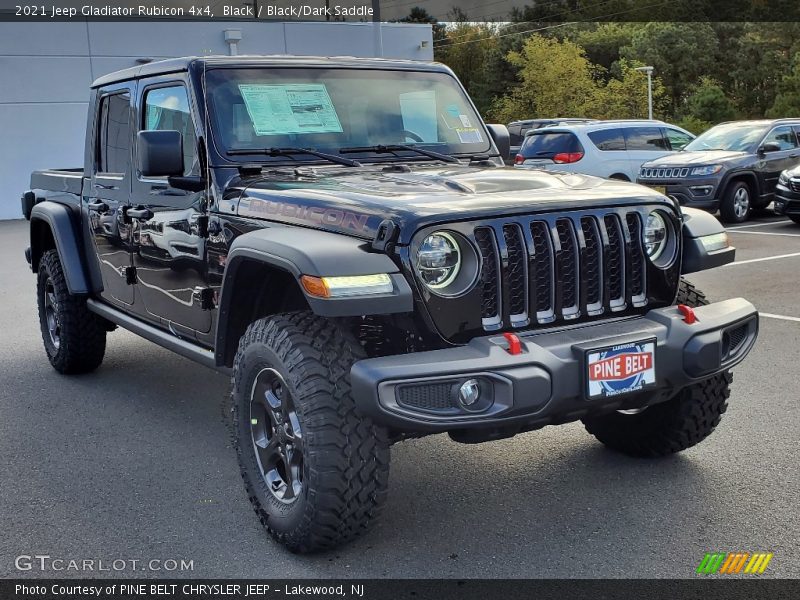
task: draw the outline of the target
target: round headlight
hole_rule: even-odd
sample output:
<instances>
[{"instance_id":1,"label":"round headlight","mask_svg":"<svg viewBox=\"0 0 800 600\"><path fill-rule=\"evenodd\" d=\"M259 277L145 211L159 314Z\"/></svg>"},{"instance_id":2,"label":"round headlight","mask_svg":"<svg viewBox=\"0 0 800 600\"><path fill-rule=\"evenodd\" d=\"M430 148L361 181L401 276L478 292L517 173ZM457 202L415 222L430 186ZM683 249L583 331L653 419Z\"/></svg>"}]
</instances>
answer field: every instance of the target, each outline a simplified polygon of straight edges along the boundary
<instances>
[{"instance_id":1,"label":"round headlight","mask_svg":"<svg viewBox=\"0 0 800 600\"><path fill-rule=\"evenodd\" d=\"M444 288L454 281L458 274L461 264L461 251L457 242L452 235L444 232L435 232L425 238L417 251L417 270L421 279L426 286L435 290Z\"/></svg>"},{"instance_id":2,"label":"round headlight","mask_svg":"<svg viewBox=\"0 0 800 600\"><path fill-rule=\"evenodd\" d=\"M647 254L651 261L655 261L663 252L667 244L667 236L668 232L667 225L664 219L658 212L654 211L648 215L643 232L643 243Z\"/></svg>"}]
</instances>

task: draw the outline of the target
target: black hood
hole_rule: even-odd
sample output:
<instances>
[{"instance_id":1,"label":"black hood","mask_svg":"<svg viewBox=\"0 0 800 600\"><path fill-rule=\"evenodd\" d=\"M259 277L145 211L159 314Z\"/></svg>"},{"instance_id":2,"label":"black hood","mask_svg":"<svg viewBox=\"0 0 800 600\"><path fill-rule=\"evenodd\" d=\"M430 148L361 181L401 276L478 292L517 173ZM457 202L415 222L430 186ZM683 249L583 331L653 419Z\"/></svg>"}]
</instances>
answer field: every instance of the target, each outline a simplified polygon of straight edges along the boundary
<instances>
[{"instance_id":1,"label":"black hood","mask_svg":"<svg viewBox=\"0 0 800 600\"><path fill-rule=\"evenodd\" d=\"M669 168L685 166L708 165L737 161L749 155L744 152L740 152L716 150L711 150L707 151L679 152L667 155L651 161L646 162L641 166L649 168Z\"/></svg>"},{"instance_id":2,"label":"black hood","mask_svg":"<svg viewBox=\"0 0 800 600\"><path fill-rule=\"evenodd\" d=\"M241 189L241 194L226 193L229 199L223 209L243 216L318 228L368 239L373 239L382 220L390 219L401 228L400 244L407 243L414 231L424 226L440 223L537 212L643 203L671 204L667 198L643 186L576 174L506 168L440 165L407 170L377 166L349 168L287 169L271 171L254 178L234 182L232 187Z\"/></svg>"}]
</instances>

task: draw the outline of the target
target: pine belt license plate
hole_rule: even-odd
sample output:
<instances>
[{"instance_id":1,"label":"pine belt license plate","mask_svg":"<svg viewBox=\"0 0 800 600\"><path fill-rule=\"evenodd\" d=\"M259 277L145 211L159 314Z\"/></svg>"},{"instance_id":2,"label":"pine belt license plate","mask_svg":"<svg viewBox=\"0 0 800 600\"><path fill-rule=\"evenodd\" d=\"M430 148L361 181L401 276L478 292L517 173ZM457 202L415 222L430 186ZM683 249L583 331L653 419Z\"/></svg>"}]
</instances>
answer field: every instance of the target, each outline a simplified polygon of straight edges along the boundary
<instances>
[{"instance_id":1,"label":"pine belt license plate","mask_svg":"<svg viewBox=\"0 0 800 600\"><path fill-rule=\"evenodd\" d=\"M655 338L649 340L629 343L586 352L587 384L587 399L607 398L640 391L656 385L655 349L656 345Z\"/></svg>"}]
</instances>

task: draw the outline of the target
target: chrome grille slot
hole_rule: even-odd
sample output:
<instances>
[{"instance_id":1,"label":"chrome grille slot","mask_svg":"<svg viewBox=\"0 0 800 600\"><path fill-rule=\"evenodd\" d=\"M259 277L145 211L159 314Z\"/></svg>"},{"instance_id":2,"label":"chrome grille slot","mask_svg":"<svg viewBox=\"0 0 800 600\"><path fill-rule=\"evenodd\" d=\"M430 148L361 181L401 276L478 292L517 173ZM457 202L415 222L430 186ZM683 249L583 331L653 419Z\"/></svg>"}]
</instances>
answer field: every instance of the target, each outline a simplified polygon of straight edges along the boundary
<instances>
[{"instance_id":1,"label":"chrome grille slot","mask_svg":"<svg viewBox=\"0 0 800 600\"><path fill-rule=\"evenodd\" d=\"M512 327L524 327L530 323L527 312L528 300L528 264L527 253L521 227L517 224L503 225L503 233L508 255L507 279L509 300L509 319Z\"/></svg>"},{"instance_id":2,"label":"chrome grille slot","mask_svg":"<svg viewBox=\"0 0 800 600\"><path fill-rule=\"evenodd\" d=\"M553 287L554 271L552 257L552 242L550 237L548 223L540 221L534 221L531 225L531 232L534 249L535 293L535 305L532 310L536 315L536 320L540 323L549 323L555 319L553 299Z\"/></svg>"},{"instance_id":3,"label":"chrome grille slot","mask_svg":"<svg viewBox=\"0 0 800 600\"><path fill-rule=\"evenodd\" d=\"M476 228L474 233L481 257L481 283L482 289L481 318L484 329L489 330L495 330L501 328L502 322L500 315L500 280L498 276L499 270L499 256L493 229L486 227Z\"/></svg>"},{"instance_id":4,"label":"chrome grille slot","mask_svg":"<svg viewBox=\"0 0 800 600\"><path fill-rule=\"evenodd\" d=\"M592 217L583 217L581 221L581 229L584 239L584 257L581 263L581 278L584 282L585 296L587 314L592 315L602 314L604 310L603 301L603 260L602 248L599 230L596 220Z\"/></svg>"},{"instance_id":5,"label":"chrome grille slot","mask_svg":"<svg viewBox=\"0 0 800 600\"><path fill-rule=\"evenodd\" d=\"M629 274L628 281L630 289L631 301L634 306L643 306L647 302L646 297L645 276L646 278L644 251L642 243L642 230L641 217L636 213L629 213L625 216L629 235L627 256L629 257Z\"/></svg>"},{"instance_id":6,"label":"chrome grille slot","mask_svg":"<svg viewBox=\"0 0 800 600\"><path fill-rule=\"evenodd\" d=\"M626 304L625 299L625 285L624 281L625 267L623 240L620 223L616 215L606 215L603 220L605 231L604 255L606 260L604 265L605 283L605 291L607 295L609 308L613 311L623 310Z\"/></svg>"},{"instance_id":7,"label":"chrome grille slot","mask_svg":"<svg viewBox=\"0 0 800 600\"><path fill-rule=\"evenodd\" d=\"M578 305L579 284L580 285L577 242L571 219L557 219L556 224L556 240L559 246L559 250L557 254L557 269L560 292L560 315L566 319L576 319L580 314L580 309Z\"/></svg>"}]
</instances>

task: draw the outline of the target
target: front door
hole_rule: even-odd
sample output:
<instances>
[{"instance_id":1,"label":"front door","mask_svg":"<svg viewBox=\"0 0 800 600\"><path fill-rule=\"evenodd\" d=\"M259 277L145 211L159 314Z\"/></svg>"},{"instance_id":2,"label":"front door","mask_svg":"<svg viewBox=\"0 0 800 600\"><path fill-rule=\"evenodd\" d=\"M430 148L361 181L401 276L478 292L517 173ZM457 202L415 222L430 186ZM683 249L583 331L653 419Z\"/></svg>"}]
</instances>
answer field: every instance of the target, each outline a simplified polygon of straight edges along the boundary
<instances>
[{"instance_id":1,"label":"front door","mask_svg":"<svg viewBox=\"0 0 800 600\"><path fill-rule=\"evenodd\" d=\"M131 190L132 130L132 110L133 84L126 82L98 90L98 109L94 125L95 137L95 162L92 173L87 201L87 209L95 249L100 267L103 283L102 297L112 303L130 305L134 303L134 293L131 264L131 228L125 216Z\"/></svg>"},{"instance_id":2,"label":"front door","mask_svg":"<svg viewBox=\"0 0 800 600\"><path fill-rule=\"evenodd\" d=\"M784 170L796 165L800 156L800 150L798 146L797 136L792 125L782 125L772 129L763 140L761 145L770 144L776 144L780 149L764 153L760 162L763 185L762 194L771 196L775 190L780 173Z\"/></svg>"},{"instance_id":3,"label":"front door","mask_svg":"<svg viewBox=\"0 0 800 600\"><path fill-rule=\"evenodd\" d=\"M169 329L178 334L191 336L210 331L211 319L206 272L206 192L189 192L172 187L166 177L144 179L138 172L133 179L132 203L133 213L133 263L136 269L137 304L135 310L143 317ZM143 130L177 130L182 134L184 154L184 175L200 175L195 127L191 115L189 96L184 82L172 80L156 81L139 91L137 126Z\"/></svg>"}]
</instances>

